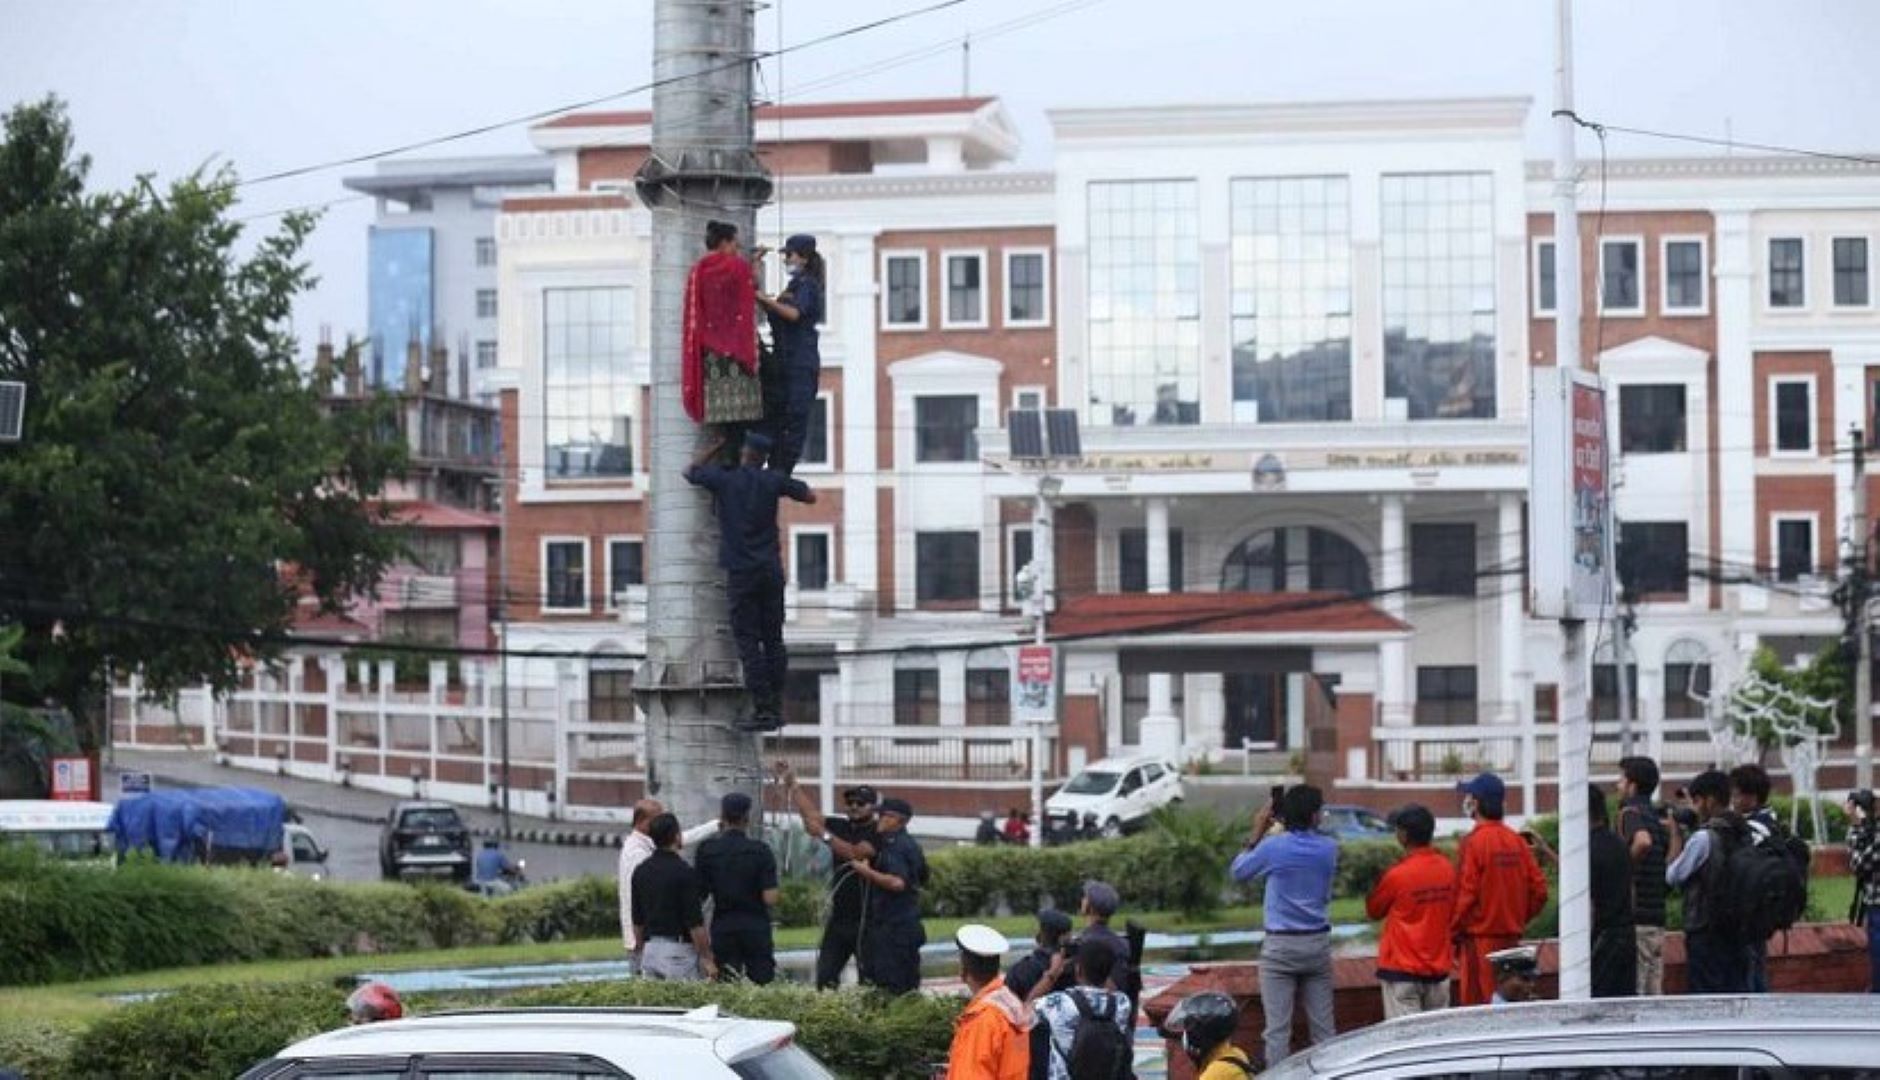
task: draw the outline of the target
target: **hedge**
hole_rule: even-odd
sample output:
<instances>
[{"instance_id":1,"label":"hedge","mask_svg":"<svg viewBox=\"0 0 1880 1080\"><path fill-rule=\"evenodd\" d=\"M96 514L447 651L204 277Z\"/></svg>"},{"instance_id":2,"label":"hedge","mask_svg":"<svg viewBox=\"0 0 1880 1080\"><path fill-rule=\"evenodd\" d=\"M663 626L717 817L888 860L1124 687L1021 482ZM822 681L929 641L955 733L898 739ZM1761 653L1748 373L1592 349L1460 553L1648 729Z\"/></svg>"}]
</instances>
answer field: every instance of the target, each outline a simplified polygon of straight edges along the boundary
<instances>
[{"instance_id":1,"label":"hedge","mask_svg":"<svg viewBox=\"0 0 1880 1080\"><path fill-rule=\"evenodd\" d=\"M15 1068L33 1080L227 1080L295 1042L344 1023L343 994L327 984L199 987L117 1009L78 1033L52 1026L0 1023L0 1066ZM500 997L502 1005L695 1007L716 1003L727 1015L787 1021L796 1025L798 1042L844 1077L925 1080L928 1063L944 1061L961 1000L916 995L894 998L853 989L823 994L798 985L756 986L645 982L573 984ZM417 1015L438 1008L488 1005L491 996L453 996L407 1001Z\"/></svg>"}]
</instances>

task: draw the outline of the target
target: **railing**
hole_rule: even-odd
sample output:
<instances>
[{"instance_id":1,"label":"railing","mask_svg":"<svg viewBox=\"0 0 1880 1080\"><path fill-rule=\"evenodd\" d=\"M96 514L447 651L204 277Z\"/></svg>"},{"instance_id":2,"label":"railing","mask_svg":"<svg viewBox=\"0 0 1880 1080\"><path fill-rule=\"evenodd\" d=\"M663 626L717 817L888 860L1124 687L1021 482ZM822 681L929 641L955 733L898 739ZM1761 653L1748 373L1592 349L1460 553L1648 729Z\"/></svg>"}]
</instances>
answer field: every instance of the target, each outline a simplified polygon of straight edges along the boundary
<instances>
[{"instance_id":1,"label":"railing","mask_svg":"<svg viewBox=\"0 0 1880 1080\"><path fill-rule=\"evenodd\" d=\"M450 575L412 574L400 581L392 602L388 607L410 610L452 609L458 606L458 584L456 578Z\"/></svg>"}]
</instances>

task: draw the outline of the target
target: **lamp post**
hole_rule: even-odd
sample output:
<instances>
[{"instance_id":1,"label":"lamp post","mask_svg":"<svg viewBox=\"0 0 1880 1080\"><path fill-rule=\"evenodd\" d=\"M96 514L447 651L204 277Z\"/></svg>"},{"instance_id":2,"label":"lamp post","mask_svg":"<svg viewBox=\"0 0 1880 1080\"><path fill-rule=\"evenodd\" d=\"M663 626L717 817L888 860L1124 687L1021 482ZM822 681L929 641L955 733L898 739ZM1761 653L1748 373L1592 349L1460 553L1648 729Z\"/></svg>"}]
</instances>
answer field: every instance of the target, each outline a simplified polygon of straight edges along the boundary
<instances>
[{"instance_id":1,"label":"lamp post","mask_svg":"<svg viewBox=\"0 0 1880 1080\"><path fill-rule=\"evenodd\" d=\"M1034 645L1048 648L1048 626L1049 598L1054 589L1052 501L1062 492L1062 479L1045 473L1039 478L1034 509L1032 558L1027 570L1031 571L1031 590L1027 600L1034 622ZM1052 672L1053 684L1049 697L1051 704L1050 714L1034 721L1031 760L1031 796L1034 824L1031 834L1031 847L1042 847L1047 823L1043 790L1045 742L1044 731L1047 725L1056 726L1059 716L1056 685L1061 674L1057 668L1057 658L1052 656Z\"/></svg>"}]
</instances>

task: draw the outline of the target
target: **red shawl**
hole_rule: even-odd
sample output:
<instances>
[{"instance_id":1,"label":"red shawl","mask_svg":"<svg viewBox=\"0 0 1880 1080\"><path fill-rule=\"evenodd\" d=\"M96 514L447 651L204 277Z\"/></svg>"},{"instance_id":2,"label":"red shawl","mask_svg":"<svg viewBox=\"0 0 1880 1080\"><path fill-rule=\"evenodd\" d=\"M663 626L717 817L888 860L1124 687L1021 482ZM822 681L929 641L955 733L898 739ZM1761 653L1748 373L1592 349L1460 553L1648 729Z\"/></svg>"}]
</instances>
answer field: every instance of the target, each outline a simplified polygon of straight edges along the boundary
<instances>
[{"instance_id":1,"label":"red shawl","mask_svg":"<svg viewBox=\"0 0 1880 1080\"><path fill-rule=\"evenodd\" d=\"M685 410L696 421L703 422L705 408L704 355L707 350L736 359L748 372L757 372L756 334L754 313L755 295L751 265L737 255L715 251L698 260L689 274L684 299L682 353L682 391Z\"/></svg>"}]
</instances>

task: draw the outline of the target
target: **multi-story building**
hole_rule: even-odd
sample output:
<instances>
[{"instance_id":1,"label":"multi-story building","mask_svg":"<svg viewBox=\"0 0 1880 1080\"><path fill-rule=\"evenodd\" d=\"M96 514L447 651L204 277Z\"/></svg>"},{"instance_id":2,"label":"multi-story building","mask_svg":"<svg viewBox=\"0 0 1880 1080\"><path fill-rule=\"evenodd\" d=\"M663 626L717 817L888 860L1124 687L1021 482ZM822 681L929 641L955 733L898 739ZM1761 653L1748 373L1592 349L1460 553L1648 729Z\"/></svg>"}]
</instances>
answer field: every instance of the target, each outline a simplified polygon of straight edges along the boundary
<instances>
[{"instance_id":1,"label":"multi-story building","mask_svg":"<svg viewBox=\"0 0 1880 1080\"><path fill-rule=\"evenodd\" d=\"M814 232L830 264L823 395L803 474L822 499L786 512L792 722L922 729L1006 725L1012 651L1026 630L1012 582L1033 554L1040 494L1050 493L1049 630L1064 649L1061 768L1130 745L1196 758L1248 753L1270 771L1305 771L1353 802L1439 801L1458 775L1484 766L1510 772L1530 809L1553 762L1559 682L1557 629L1527 614L1524 577L1530 368L1552 363L1552 256L1547 169L1525 159L1525 99L1055 111L1052 171L1017 170L1013 128L995 99L799 105L760 111L757 132L780 193L759 215L761 240ZM1709 719L1757 646L1795 657L1835 638L1840 622L1826 596L1851 503L1845 427L1874 423L1880 332L1867 266L1880 211L1880 169L1795 158L1617 161L1582 184L1587 360L1610 379L1620 553L1638 626L1627 647L1641 741L1676 769L1709 760ZM629 657L643 648L645 518L646 462L649 218L632 193L649 114L567 116L533 132L553 163L554 191L506 198L498 223L500 358L483 387L500 392L510 467L511 649L598 658L575 682L591 716L631 717ZM1048 466L1012 459L1004 425L1010 408L1073 408L1082 422L1081 456ZM1605 637L1593 659L1601 764L1616 758L1617 646ZM536 685L564 679L545 661L519 677Z\"/></svg>"},{"instance_id":2,"label":"multi-story building","mask_svg":"<svg viewBox=\"0 0 1880 1080\"><path fill-rule=\"evenodd\" d=\"M379 162L371 175L346 178L345 187L376 198L377 214L368 236L368 347L366 372L370 385L397 388L405 384L407 359L415 343L418 356L429 358L439 345L449 351L450 382L460 393L469 380L466 371L495 365L497 316L495 216L506 194L549 189L553 178L552 165L540 155Z\"/></svg>"}]
</instances>

